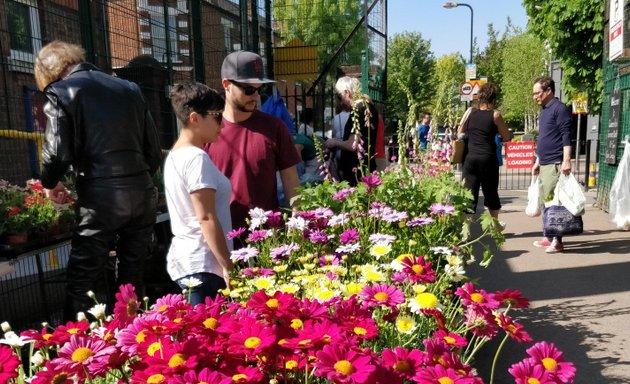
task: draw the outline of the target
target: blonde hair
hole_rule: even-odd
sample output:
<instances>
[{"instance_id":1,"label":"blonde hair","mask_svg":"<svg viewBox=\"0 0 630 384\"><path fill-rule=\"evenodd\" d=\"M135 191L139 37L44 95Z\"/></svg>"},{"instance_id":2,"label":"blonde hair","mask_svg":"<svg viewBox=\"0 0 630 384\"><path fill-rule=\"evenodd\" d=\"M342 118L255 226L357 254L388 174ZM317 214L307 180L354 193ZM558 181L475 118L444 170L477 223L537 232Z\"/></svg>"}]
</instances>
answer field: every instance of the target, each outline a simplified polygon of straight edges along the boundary
<instances>
[{"instance_id":1,"label":"blonde hair","mask_svg":"<svg viewBox=\"0 0 630 384\"><path fill-rule=\"evenodd\" d=\"M35 59L34 68L35 78L38 88L42 91L51 83L60 79L68 69L76 65L85 61L85 50L81 47L77 45L57 40L55 40L42 48L38 53Z\"/></svg>"}]
</instances>

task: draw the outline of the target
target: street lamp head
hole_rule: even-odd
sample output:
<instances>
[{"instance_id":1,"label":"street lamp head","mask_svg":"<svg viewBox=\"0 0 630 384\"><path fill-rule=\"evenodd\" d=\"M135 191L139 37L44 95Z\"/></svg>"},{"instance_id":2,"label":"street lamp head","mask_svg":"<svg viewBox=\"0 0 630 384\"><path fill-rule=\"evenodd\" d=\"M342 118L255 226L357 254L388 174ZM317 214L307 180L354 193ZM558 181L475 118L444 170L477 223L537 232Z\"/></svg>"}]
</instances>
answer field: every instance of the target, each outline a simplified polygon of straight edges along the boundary
<instances>
[{"instance_id":1,"label":"street lamp head","mask_svg":"<svg viewBox=\"0 0 630 384\"><path fill-rule=\"evenodd\" d=\"M443 7L448 9L456 7L460 5L456 2L445 2L443 5Z\"/></svg>"}]
</instances>

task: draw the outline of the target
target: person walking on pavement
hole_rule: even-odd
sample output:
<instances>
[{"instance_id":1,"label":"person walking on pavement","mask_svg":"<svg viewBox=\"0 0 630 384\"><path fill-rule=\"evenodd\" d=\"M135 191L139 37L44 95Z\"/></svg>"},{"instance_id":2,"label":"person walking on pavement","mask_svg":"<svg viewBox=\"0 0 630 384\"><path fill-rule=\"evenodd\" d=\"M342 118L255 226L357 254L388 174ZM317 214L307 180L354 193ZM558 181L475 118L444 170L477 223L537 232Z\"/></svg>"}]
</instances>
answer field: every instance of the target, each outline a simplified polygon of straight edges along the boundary
<instances>
[{"instance_id":1,"label":"person walking on pavement","mask_svg":"<svg viewBox=\"0 0 630 384\"><path fill-rule=\"evenodd\" d=\"M430 129L431 115L428 113L424 113L422 120L417 129L418 138L420 142L421 150L426 150L428 142L428 134Z\"/></svg>"},{"instance_id":2,"label":"person walking on pavement","mask_svg":"<svg viewBox=\"0 0 630 384\"><path fill-rule=\"evenodd\" d=\"M42 184L48 197L58 202L62 202L68 192L60 180L71 165L76 175L77 200L76 221L67 269L66 301L64 311L64 320L74 320L79 311L87 311L95 304L86 292L96 289L109 258L110 249L115 246L118 263L116 286L131 283L142 298L144 266L149 250L156 214L157 199L152 177L159 168L162 158L157 129L138 85L109 75L85 60L85 51L79 46L61 41L53 41L42 48L36 56L34 68L36 83L48 99L44 109L47 118L46 137L42 149Z\"/></svg>"},{"instance_id":3,"label":"person walking on pavement","mask_svg":"<svg viewBox=\"0 0 630 384\"><path fill-rule=\"evenodd\" d=\"M572 122L571 111L555 95L555 83L553 79L547 76L541 76L535 80L533 88L533 97L537 104L541 106L539 117L539 132L536 149L536 160L532 170L532 175L539 175L540 189L540 195L543 202L553 201L555 188L561 173L568 175L572 170L571 155L570 130ZM554 253L563 252L564 248L561 237L548 238L543 235L542 239L534 242L534 246L544 248L547 253Z\"/></svg>"},{"instance_id":4,"label":"person walking on pavement","mask_svg":"<svg viewBox=\"0 0 630 384\"><path fill-rule=\"evenodd\" d=\"M299 185L299 178L296 166L301 160L285 123L280 119L257 109L259 95L264 85L275 81L264 77L263 62L259 55L249 51L238 51L230 54L224 59L221 70L222 84L225 91L226 102L223 114L223 127L216 142L204 146L212 161L222 173L230 179L232 190L230 207L233 228L245 227L250 208L276 211L281 207L278 200L276 172L279 171L285 198L288 203L297 194L296 189ZM238 249L242 245L235 239L234 248Z\"/></svg>"}]
</instances>

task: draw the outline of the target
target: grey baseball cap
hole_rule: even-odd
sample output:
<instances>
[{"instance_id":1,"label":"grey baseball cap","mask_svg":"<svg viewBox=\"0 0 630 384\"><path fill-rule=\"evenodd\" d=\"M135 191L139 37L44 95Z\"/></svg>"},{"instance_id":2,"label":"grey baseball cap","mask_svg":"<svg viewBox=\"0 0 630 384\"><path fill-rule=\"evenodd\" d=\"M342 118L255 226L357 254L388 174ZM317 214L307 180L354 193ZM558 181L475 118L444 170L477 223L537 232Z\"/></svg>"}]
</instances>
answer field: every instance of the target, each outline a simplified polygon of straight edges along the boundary
<instances>
[{"instance_id":1,"label":"grey baseball cap","mask_svg":"<svg viewBox=\"0 0 630 384\"><path fill-rule=\"evenodd\" d=\"M244 83L270 83L275 81L264 77L264 68L262 59L258 54L247 51L237 51L229 54L224 60L221 69L221 77L224 79L232 80Z\"/></svg>"}]
</instances>

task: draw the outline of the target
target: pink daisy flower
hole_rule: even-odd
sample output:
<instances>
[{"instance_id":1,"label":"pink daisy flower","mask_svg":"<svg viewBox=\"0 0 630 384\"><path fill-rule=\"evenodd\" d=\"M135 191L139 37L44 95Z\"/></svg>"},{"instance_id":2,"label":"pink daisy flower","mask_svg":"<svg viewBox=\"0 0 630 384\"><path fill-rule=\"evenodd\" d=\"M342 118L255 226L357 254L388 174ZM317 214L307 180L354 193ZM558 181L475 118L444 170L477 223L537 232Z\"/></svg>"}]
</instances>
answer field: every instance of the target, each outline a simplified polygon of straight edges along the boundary
<instances>
[{"instance_id":1,"label":"pink daisy flower","mask_svg":"<svg viewBox=\"0 0 630 384\"><path fill-rule=\"evenodd\" d=\"M406 257L404 257L401 264L403 265L403 272L406 273L410 280L415 283L423 282L426 283L431 283L435 282L436 272L432 268L432 263L425 260L424 256L417 257L413 255L409 255Z\"/></svg>"},{"instance_id":2,"label":"pink daisy flower","mask_svg":"<svg viewBox=\"0 0 630 384\"><path fill-rule=\"evenodd\" d=\"M497 291L495 294L495 299L500 302L513 308L529 308L529 301L526 297L522 297L522 293L518 290L512 291L509 289L502 291Z\"/></svg>"},{"instance_id":3,"label":"pink daisy flower","mask_svg":"<svg viewBox=\"0 0 630 384\"><path fill-rule=\"evenodd\" d=\"M433 203L429 208L432 214L440 216L451 215L455 213L455 209L454 207L450 205L446 205L439 203Z\"/></svg>"},{"instance_id":4,"label":"pink daisy flower","mask_svg":"<svg viewBox=\"0 0 630 384\"><path fill-rule=\"evenodd\" d=\"M382 358L386 366L398 376L406 380L412 380L421 368L426 358L423 352L416 349L410 351L407 349L400 347L396 347L393 349L385 349L382 353Z\"/></svg>"},{"instance_id":5,"label":"pink daisy flower","mask_svg":"<svg viewBox=\"0 0 630 384\"><path fill-rule=\"evenodd\" d=\"M355 191L355 188L346 188L337 192L332 196L333 200L343 201Z\"/></svg>"},{"instance_id":6,"label":"pink daisy flower","mask_svg":"<svg viewBox=\"0 0 630 384\"><path fill-rule=\"evenodd\" d=\"M540 364L548 371L554 374L564 383L568 383L573 382L576 372L574 365L570 362L565 361L562 357L563 353L556 348L554 344L543 341L536 344L528 349L527 352L536 364Z\"/></svg>"},{"instance_id":7,"label":"pink daisy flower","mask_svg":"<svg viewBox=\"0 0 630 384\"><path fill-rule=\"evenodd\" d=\"M534 383L543 384L557 384L557 380L553 379L553 374L548 371L541 365L536 364L530 359L526 359L518 363L513 364L507 371L515 378L515 384L530 384Z\"/></svg>"},{"instance_id":8,"label":"pink daisy flower","mask_svg":"<svg viewBox=\"0 0 630 384\"><path fill-rule=\"evenodd\" d=\"M89 323L86 321L80 321L78 322L69 322L64 325L61 325L56 328L48 339L48 341L54 345L62 345L69 341L73 335L85 334L89 329Z\"/></svg>"},{"instance_id":9,"label":"pink daisy flower","mask_svg":"<svg viewBox=\"0 0 630 384\"><path fill-rule=\"evenodd\" d=\"M78 372L82 372L85 368L91 376L96 376L109 370L108 364L110 355L116 352L116 348L107 344L103 340L94 339L84 335L73 335L69 342L64 345L59 352L56 361L59 365L64 366L71 371Z\"/></svg>"},{"instance_id":10,"label":"pink daisy flower","mask_svg":"<svg viewBox=\"0 0 630 384\"><path fill-rule=\"evenodd\" d=\"M252 242L253 243L261 241L271 236L272 232L271 230L252 230L248 236L247 239L248 242Z\"/></svg>"},{"instance_id":11,"label":"pink daisy flower","mask_svg":"<svg viewBox=\"0 0 630 384\"><path fill-rule=\"evenodd\" d=\"M359 240L359 234L357 230L358 229L353 228L351 229L346 230L341 234L339 239L342 244L346 244L355 242Z\"/></svg>"},{"instance_id":12,"label":"pink daisy flower","mask_svg":"<svg viewBox=\"0 0 630 384\"><path fill-rule=\"evenodd\" d=\"M446 368L438 364L433 366L428 366L421 370L415 378L416 382L420 384L441 384L445 383L452 384L483 384L483 381L479 378L464 376L454 369L452 368Z\"/></svg>"},{"instance_id":13,"label":"pink daisy flower","mask_svg":"<svg viewBox=\"0 0 630 384\"><path fill-rule=\"evenodd\" d=\"M171 384L179 384L202 383L219 383L228 377L224 374L216 371L213 371L208 368L204 368L198 373L192 370L187 372L182 376L174 377L170 379Z\"/></svg>"},{"instance_id":14,"label":"pink daisy flower","mask_svg":"<svg viewBox=\"0 0 630 384\"><path fill-rule=\"evenodd\" d=\"M481 307L487 309L496 309L501 305L495 298L495 294L488 293L484 290L476 289L472 283L467 282L461 287L457 288L455 294L461 297L463 305L468 306Z\"/></svg>"},{"instance_id":15,"label":"pink daisy flower","mask_svg":"<svg viewBox=\"0 0 630 384\"><path fill-rule=\"evenodd\" d=\"M243 353L250 356L254 356L261 353L270 347L275 343L276 337L271 327L257 322L250 318L245 318L238 323L240 330L237 332L230 335L228 349L232 353Z\"/></svg>"},{"instance_id":16,"label":"pink daisy flower","mask_svg":"<svg viewBox=\"0 0 630 384\"><path fill-rule=\"evenodd\" d=\"M476 308L472 306L465 309L465 319L464 324L470 327L470 332L480 337L494 338L498 331L498 326L496 322L495 317L490 310L482 308Z\"/></svg>"},{"instance_id":17,"label":"pink daisy flower","mask_svg":"<svg viewBox=\"0 0 630 384\"><path fill-rule=\"evenodd\" d=\"M250 367L238 366L236 369L236 373L231 376L226 378L219 382L219 384L230 384L234 383L251 384L257 384L261 382L264 378L258 367ZM208 381L208 383L216 383L213 381Z\"/></svg>"},{"instance_id":18,"label":"pink daisy flower","mask_svg":"<svg viewBox=\"0 0 630 384\"><path fill-rule=\"evenodd\" d=\"M342 345L337 344L325 345L322 350L316 353L316 356L319 361L315 363L315 376L324 377L329 380L344 383L366 383L376 368L372 363L372 358Z\"/></svg>"},{"instance_id":19,"label":"pink daisy flower","mask_svg":"<svg viewBox=\"0 0 630 384\"><path fill-rule=\"evenodd\" d=\"M394 286L386 284L377 284L372 286L366 285L359 294L362 300L364 305L370 308L381 306L396 308L397 305L404 303L405 299L404 293L401 290Z\"/></svg>"},{"instance_id":20,"label":"pink daisy flower","mask_svg":"<svg viewBox=\"0 0 630 384\"><path fill-rule=\"evenodd\" d=\"M116 300L113 311L114 313L114 322L118 328L123 328L130 324L136 318L138 310L140 304L137 299L137 296L135 292L135 287L131 284L127 284L119 286L119 292L115 294Z\"/></svg>"},{"instance_id":21,"label":"pink daisy flower","mask_svg":"<svg viewBox=\"0 0 630 384\"><path fill-rule=\"evenodd\" d=\"M382 181L377 174L374 173L367 176L362 177L360 180L366 185L368 194L370 194L372 190L373 189L378 186L382 184Z\"/></svg>"},{"instance_id":22,"label":"pink daisy flower","mask_svg":"<svg viewBox=\"0 0 630 384\"><path fill-rule=\"evenodd\" d=\"M3 345L0 345L0 382L5 383L9 381L9 379L14 378L18 376L16 369L20 364L18 357L14 354L12 349Z\"/></svg>"},{"instance_id":23,"label":"pink daisy flower","mask_svg":"<svg viewBox=\"0 0 630 384\"><path fill-rule=\"evenodd\" d=\"M71 384L76 383L77 376L76 373L70 371L65 367L54 363L50 361L46 362L45 369L38 372L33 376L33 380L29 383L34 384Z\"/></svg>"},{"instance_id":24,"label":"pink daisy flower","mask_svg":"<svg viewBox=\"0 0 630 384\"><path fill-rule=\"evenodd\" d=\"M279 261L285 259L294 251L298 250L301 247L297 244L293 242L289 244L284 244L278 247L271 249L270 253L270 257L275 261Z\"/></svg>"},{"instance_id":25,"label":"pink daisy flower","mask_svg":"<svg viewBox=\"0 0 630 384\"><path fill-rule=\"evenodd\" d=\"M226 236L227 239L230 240L239 237L245 233L246 232L246 228L244 227L239 227L241 228L231 230Z\"/></svg>"},{"instance_id":26,"label":"pink daisy flower","mask_svg":"<svg viewBox=\"0 0 630 384\"><path fill-rule=\"evenodd\" d=\"M508 315L500 314L497 317L497 321L500 327L514 339L520 343L528 343L532 341L532 339L528 333L524 331L522 325L514 322Z\"/></svg>"},{"instance_id":27,"label":"pink daisy flower","mask_svg":"<svg viewBox=\"0 0 630 384\"><path fill-rule=\"evenodd\" d=\"M460 335L452 332L447 332L449 331L441 329L433 333L432 337L437 340L441 340L452 348L458 348L463 347L467 345L467 340Z\"/></svg>"}]
</instances>

